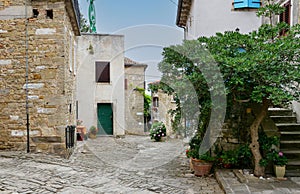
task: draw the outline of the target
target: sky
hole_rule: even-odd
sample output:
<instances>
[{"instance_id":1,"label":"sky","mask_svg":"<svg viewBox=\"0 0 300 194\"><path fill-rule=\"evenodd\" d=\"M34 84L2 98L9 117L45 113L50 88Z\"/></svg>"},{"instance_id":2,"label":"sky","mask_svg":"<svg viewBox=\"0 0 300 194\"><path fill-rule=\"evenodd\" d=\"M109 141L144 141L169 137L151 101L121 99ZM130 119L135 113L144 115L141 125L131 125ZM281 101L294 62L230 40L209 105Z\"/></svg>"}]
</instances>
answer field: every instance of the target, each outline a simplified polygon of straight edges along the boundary
<instances>
[{"instance_id":1,"label":"sky","mask_svg":"<svg viewBox=\"0 0 300 194\"><path fill-rule=\"evenodd\" d=\"M97 33L104 34L119 34L124 35L125 43L125 56L137 62L144 63L148 65L146 72L146 81L147 83L160 80L161 75L157 68L157 64L162 60L162 49L171 45L181 44L183 37L183 30L176 26L177 4L179 0L94 0L96 12L96 23ZM88 0L79 0L80 9L85 18L88 19Z\"/></svg>"}]
</instances>

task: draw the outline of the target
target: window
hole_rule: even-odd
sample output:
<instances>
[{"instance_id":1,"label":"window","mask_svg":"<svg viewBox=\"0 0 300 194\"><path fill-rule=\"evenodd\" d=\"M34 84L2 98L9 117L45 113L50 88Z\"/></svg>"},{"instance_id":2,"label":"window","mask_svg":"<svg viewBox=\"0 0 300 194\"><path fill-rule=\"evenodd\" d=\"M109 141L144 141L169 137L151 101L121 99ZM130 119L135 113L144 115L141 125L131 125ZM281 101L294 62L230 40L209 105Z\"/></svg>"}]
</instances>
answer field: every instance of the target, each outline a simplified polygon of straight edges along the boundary
<instances>
[{"instance_id":1,"label":"window","mask_svg":"<svg viewBox=\"0 0 300 194\"><path fill-rule=\"evenodd\" d=\"M290 18L291 12L291 1L286 2L283 6L285 9L285 11L284 12L280 14L279 19L280 22L284 22L290 25L291 23L291 16ZM282 30L280 33L280 35L286 35L284 34L288 31L286 30Z\"/></svg>"},{"instance_id":2,"label":"window","mask_svg":"<svg viewBox=\"0 0 300 194\"><path fill-rule=\"evenodd\" d=\"M289 0L288 2L284 4L285 11L284 12L280 14L280 22L284 22L288 24L291 24L290 16L291 8L291 3Z\"/></svg>"},{"instance_id":3,"label":"window","mask_svg":"<svg viewBox=\"0 0 300 194\"><path fill-rule=\"evenodd\" d=\"M39 13L38 9L33 9L33 18L37 18L39 14Z\"/></svg>"},{"instance_id":4,"label":"window","mask_svg":"<svg viewBox=\"0 0 300 194\"><path fill-rule=\"evenodd\" d=\"M52 9L50 10L46 10L46 18L49 19L53 19L53 10Z\"/></svg>"},{"instance_id":5,"label":"window","mask_svg":"<svg viewBox=\"0 0 300 194\"><path fill-rule=\"evenodd\" d=\"M157 97L153 97L153 107L159 107L159 98Z\"/></svg>"},{"instance_id":6,"label":"window","mask_svg":"<svg viewBox=\"0 0 300 194\"><path fill-rule=\"evenodd\" d=\"M73 42L71 33L70 31L69 40L69 71L72 72L73 70Z\"/></svg>"},{"instance_id":7,"label":"window","mask_svg":"<svg viewBox=\"0 0 300 194\"><path fill-rule=\"evenodd\" d=\"M74 45L73 48L73 60L74 66L73 64L74 70L74 75L76 75L77 71L77 67L76 62L77 64L76 56L77 58L76 54L77 46L75 40L73 44Z\"/></svg>"},{"instance_id":8,"label":"window","mask_svg":"<svg viewBox=\"0 0 300 194\"><path fill-rule=\"evenodd\" d=\"M128 80L126 78L124 81L125 86L125 90L129 89L128 88Z\"/></svg>"},{"instance_id":9,"label":"window","mask_svg":"<svg viewBox=\"0 0 300 194\"><path fill-rule=\"evenodd\" d=\"M246 8L259 8L261 4L260 0L234 0L233 5L234 3L234 7L235 9Z\"/></svg>"},{"instance_id":10,"label":"window","mask_svg":"<svg viewBox=\"0 0 300 194\"><path fill-rule=\"evenodd\" d=\"M106 83L110 82L110 63L108 62L96 62L96 82L101 83Z\"/></svg>"}]
</instances>

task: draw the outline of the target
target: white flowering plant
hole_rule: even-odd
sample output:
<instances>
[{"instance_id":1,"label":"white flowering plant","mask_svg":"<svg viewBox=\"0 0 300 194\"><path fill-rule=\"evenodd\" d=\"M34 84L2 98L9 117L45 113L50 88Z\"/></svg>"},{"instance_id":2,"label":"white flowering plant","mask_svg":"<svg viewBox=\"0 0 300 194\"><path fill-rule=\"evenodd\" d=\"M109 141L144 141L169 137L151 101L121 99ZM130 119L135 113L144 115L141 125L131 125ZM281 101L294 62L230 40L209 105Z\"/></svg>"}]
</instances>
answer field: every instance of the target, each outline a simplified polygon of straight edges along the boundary
<instances>
[{"instance_id":1,"label":"white flowering plant","mask_svg":"<svg viewBox=\"0 0 300 194\"><path fill-rule=\"evenodd\" d=\"M151 127L150 132L151 139L154 139L156 141L160 141L162 137L165 137L166 135L166 128L163 122L156 122L154 123L153 123Z\"/></svg>"}]
</instances>

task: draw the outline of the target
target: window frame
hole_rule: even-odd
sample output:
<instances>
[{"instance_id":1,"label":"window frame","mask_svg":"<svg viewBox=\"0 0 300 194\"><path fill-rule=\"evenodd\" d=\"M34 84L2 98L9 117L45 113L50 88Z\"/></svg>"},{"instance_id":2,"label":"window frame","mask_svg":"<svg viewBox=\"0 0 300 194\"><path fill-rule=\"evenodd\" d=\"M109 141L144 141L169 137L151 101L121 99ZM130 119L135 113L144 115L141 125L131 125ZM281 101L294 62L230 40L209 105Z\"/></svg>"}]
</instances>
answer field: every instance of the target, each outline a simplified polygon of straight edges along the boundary
<instances>
[{"instance_id":1,"label":"window frame","mask_svg":"<svg viewBox=\"0 0 300 194\"><path fill-rule=\"evenodd\" d=\"M100 83L104 84L111 83L110 66L110 62L106 61L96 61L95 64L95 81L96 83ZM102 73L106 73L104 72L108 72L104 75L102 75ZM100 67L103 66L104 66L105 64L105 67Z\"/></svg>"}]
</instances>

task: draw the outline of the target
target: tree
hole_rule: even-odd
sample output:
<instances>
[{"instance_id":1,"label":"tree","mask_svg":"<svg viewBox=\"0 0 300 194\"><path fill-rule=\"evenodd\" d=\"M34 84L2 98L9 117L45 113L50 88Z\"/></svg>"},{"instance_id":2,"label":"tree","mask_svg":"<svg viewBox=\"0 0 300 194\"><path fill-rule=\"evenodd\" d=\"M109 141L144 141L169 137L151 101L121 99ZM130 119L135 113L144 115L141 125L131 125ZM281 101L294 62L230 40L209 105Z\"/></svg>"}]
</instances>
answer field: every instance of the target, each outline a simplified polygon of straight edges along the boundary
<instances>
[{"instance_id":1,"label":"tree","mask_svg":"<svg viewBox=\"0 0 300 194\"><path fill-rule=\"evenodd\" d=\"M83 32L88 33L90 31L90 27L87 20L86 20L82 14L80 14L80 31Z\"/></svg>"},{"instance_id":2,"label":"tree","mask_svg":"<svg viewBox=\"0 0 300 194\"><path fill-rule=\"evenodd\" d=\"M269 23L262 25L259 29L248 34L242 34L238 32L232 32L218 33L214 36L210 37L201 37L197 40L189 41L185 41L182 45L169 47L164 49L164 58L159 68L163 73L163 77L178 77L178 69L184 70L184 75L191 81L197 92L199 102L201 110L200 118L205 119L210 118L205 113L212 114L211 107L217 105L209 100L213 98L212 91L216 98L222 94L221 83L211 87L207 79L208 76L203 76L203 72L209 72L210 67L213 62L206 51L209 51L218 66L223 78L229 100L244 102L254 102L259 104L261 108L259 112L250 127L251 142L250 146L254 159L254 175L259 176L264 175L264 168L260 164L262 157L260 151L260 146L258 140L258 130L261 123L267 114L268 109L270 105L284 105L288 103L292 100L299 100L300 62L300 29L299 24L291 27L284 23L274 24L272 19L283 11L279 5L270 0L268 0L266 5L258 10L258 15L271 19ZM221 78L214 78L215 68L210 74L212 82ZM279 36L283 30L286 32L284 36ZM198 122L200 126L204 122Z\"/></svg>"},{"instance_id":3,"label":"tree","mask_svg":"<svg viewBox=\"0 0 300 194\"><path fill-rule=\"evenodd\" d=\"M235 100L243 100L255 102L261 104L261 110L250 127L251 142L250 146L254 159L254 175L259 176L264 175L264 169L260 164L262 157L260 151L260 146L258 142L258 129L261 123L267 114L268 109L270 105L283 105L293 100L299 100L299 85L300 73L299 58L300 54L299 29L299 25L294 26L290 30L288 25L284 23L273 24L271 19L270 23L262 25L258 30L246 35L241 34L238 32L227 32L223 34L219 33L215 36L210 38L199 38L200 44L205 44L218 63L225 80L226 89L231 93ZM269 0L267 5L258 10L258 15L268 17L272 19L275 14L280 14L282 10L278 4L273 4ZM282 30L288 30L285 36L279 36Z\"/></svg>"}]
</instances>

